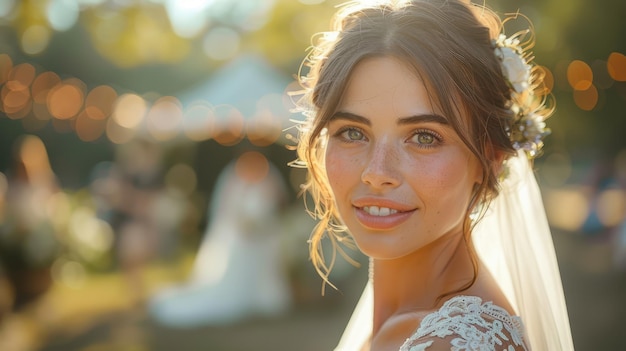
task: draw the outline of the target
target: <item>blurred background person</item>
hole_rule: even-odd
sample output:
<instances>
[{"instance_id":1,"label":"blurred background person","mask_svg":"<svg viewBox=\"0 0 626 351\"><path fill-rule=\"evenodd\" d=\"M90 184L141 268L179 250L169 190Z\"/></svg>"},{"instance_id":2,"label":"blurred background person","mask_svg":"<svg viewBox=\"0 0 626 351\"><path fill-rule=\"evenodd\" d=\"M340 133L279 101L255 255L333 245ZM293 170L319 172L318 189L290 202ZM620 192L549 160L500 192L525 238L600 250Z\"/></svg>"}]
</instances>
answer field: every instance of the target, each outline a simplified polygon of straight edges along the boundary
<instances>
[{"instance_id":1,"label":"blurred background person","mask_svg":"<svg viewBox=\"0 0 626 351\"><path fill-rule=\"evenodd\" d=\"M142 277L142 271L148 263L158 258L160 242L158 214L156 210L157 200L164 189L163 180L162 152L158 145L144 139L137 139L119 148L116 157L115 168L110 174L115 185L110 188L113 211L110 220L115 236L114 248L116 256L116 262L124 273L130 288L131 295L136 304L140 306L146 298L145 284Z\"/></svg>"},{"instance_id":2,"label":"blurred background person","mask_svg":"<svg viewBox=\"0 0 626 351\"><path fill-rule=\"evenodd\" d=\"M281 226L281 215L286 204L286 189L281 175L262 153L247 150L222 171L218 179L209 209L209 221L198 252L188 281L182 285L167 288L157 294L151 303L150 312L162 324L175 327L193 327L203 325L215 325L235 323L253 316L276 316L287 312L291 304L291 294L282 246L284 232Z\"/></svg>"},{"instance_id":3,"label":"blurred background person","mask_svg":"<svg viewBox=\"0 0 626 351\"><path fill-rule=\"evenodd\" d=\"M52 282L50 268L60 249L52 220L53 198L60 190L58 182L49 162L46 146L38 136L26 135L17 141L14 148L14 166L8 174L7 186L0 226L0 264L14 293L13 309L17 310L34 301L49 289Z\"/></svg>"}]
</instances>

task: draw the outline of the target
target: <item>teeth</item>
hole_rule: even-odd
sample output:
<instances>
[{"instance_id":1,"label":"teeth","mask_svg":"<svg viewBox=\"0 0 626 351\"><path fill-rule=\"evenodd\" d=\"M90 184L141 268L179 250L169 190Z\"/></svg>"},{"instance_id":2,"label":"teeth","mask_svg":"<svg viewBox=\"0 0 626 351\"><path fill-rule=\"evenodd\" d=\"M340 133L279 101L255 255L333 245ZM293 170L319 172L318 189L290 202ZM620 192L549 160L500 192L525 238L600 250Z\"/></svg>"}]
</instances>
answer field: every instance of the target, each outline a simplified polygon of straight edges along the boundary
<instances>
[{"instance_id":1,"label":"teeth","mask_svg":"<svg viewBox=\"0 0 626 351\"><path fill-rule=\"evenodd\" d=\"M366 206L362 209L371 215L376 216L388 216L392 214L398 213L398 211L397 210L384 207L372 206Z\"/></svg>"}]
</instances>

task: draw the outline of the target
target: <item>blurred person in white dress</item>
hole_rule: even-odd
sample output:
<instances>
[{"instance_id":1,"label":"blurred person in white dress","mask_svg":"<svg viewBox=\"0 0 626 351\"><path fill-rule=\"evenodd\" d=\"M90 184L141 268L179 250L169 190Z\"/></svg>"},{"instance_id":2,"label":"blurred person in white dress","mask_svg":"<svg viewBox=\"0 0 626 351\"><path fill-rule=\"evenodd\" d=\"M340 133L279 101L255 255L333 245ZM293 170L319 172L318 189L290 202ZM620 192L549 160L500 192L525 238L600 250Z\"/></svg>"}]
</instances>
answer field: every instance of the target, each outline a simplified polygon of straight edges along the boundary
<instances>
[{"instance_id":1,"label":"blurred person in white dress","mask_svg":"<svg viewBox=\"0 0 626 351\"><path fill-rule=\"evenodd\" d=\"M248 150L226 166L218 178L209 208L208 224L188 281L184 284L165 288L156 294L150 304L151 315L161 324L172 327L188 327L237 323L248 318L261 316L266 317L278 316L288 311L291 305L291 293L282 248L281 212L286 202L286 189L280 173L262 153Z\"/></svg>"}]
</instances>

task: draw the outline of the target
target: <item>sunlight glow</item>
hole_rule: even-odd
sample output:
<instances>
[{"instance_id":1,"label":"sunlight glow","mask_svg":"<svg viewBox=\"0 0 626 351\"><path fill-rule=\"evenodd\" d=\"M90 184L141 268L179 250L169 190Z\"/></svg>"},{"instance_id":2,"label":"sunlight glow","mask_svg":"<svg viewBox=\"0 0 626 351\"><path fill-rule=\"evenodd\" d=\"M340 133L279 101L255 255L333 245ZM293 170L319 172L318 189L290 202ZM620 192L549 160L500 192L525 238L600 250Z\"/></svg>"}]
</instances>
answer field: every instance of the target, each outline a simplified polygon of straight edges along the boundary
<instances>
[{"instance_id":1,"label":"sunlight glow","mask_svg":"<svg viewBox=\"0 0 626 351\"><path fill-rule=\"evenodd\" d=\"M0 17L4 17L9 15L10 14L11 14L14 9L16 3L15 0L4 0L0 2Z\"/></svg>"},{"instance_id":2,"label":"sunlight glow","mask_svg":"<svg viewBox=\"0 0 626 351\"><path fill-rule=\"evenodd\" d=\"M60 31L64 31L73 27L79 19L79 7L76 0L49 0L46 10L47 19L53 29Z\"/></svg>"},{"instance_id":3,"label":"sunlight glow","mask_svg":"<svg viewBox=\"0 0 626 351\"><path fill-rule=\"evenodd\" d=\"M189 38L193 37L201 32L208 24L206 11L215 0L165 0L165 6L174 31L178 35L182 37Z\"/></svg>"}]
</instances>

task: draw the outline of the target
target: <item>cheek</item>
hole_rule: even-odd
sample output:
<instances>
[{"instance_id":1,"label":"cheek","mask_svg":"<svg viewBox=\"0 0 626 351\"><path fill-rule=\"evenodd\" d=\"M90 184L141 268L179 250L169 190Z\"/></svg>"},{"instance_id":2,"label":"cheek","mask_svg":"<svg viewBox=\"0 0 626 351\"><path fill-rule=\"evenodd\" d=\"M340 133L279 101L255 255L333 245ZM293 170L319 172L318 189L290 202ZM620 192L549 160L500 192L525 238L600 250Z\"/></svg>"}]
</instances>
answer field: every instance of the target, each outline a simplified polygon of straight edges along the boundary
<instances>
[{"instance_id":1,"label":"cheek","mask_svg":"<svg viewBox=\"0 0 626 351\"><path fill-rule=\"evenodd\" d=\"M325 156L325 165L327 177L332 191L336 196L341 194L346 189L353 178L355 167L356 169L355 159L340 152L336 152L330 145Z\"/></svg>"},{"instance_id":2,"label":"cheek","mask_svg":"<svg viewBox=\"0 0 626 351\"><path fill-rule=\"evenodd\" d=\"M444 158L436 158L427 164L421 166L421 176L415 178L420 180L419 188L423 189L423 195L438 200L430 203L439 203L442 208L465 208L469 202L474 184L475 176L474 169L471 164L466 158L454 157L450 159Z\"/></svg>"}]
</instances>

